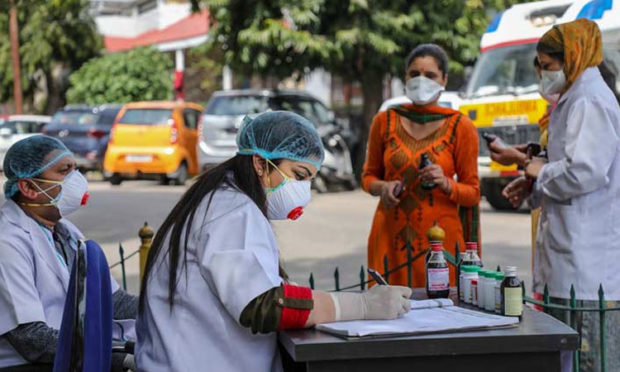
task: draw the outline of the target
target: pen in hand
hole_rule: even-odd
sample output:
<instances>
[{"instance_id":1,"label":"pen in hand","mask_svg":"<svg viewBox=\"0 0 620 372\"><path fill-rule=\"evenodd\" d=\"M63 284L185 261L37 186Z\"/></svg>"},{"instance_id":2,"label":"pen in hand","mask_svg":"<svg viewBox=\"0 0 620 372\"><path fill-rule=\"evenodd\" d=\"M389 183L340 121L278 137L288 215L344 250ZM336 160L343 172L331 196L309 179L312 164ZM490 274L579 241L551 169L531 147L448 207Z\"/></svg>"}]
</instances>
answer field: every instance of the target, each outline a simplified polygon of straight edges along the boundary
<instances>
[{"instance_id":1,"label":"pen in hand","mask_svg":"<svg viewBox=\"0 0 620 372\"><path fill-rule=\"evenodd\" d=\"M367 269L367 270L369 274L377 284L382 285L388 285L387 281L376 271L370 268Z\"/></svg>"}]
</instances>

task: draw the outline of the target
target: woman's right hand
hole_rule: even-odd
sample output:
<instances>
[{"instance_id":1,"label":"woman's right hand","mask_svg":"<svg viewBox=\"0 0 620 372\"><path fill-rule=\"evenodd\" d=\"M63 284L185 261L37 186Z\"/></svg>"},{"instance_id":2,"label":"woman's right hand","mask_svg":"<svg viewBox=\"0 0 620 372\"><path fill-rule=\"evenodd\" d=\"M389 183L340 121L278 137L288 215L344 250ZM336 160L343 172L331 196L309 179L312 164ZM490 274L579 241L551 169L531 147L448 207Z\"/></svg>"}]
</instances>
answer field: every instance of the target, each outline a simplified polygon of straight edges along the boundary
<instances>
[{"instance_id":1,"label":"woman's right hand","mask_svg":"<svg viewBox=\"0 0 620 372\"><path fill-rule=\"evenodd\" d=\"M520 145L509 147L501 147L496 145L494 141L489 144L490 156L492 160L503 165L507 165L516 164L523 166L527 158L527 156L525 152L527 145Z\"/></svg>"},{"instance_id":2,"label":"woman's right hand","mask_svg":"<svg viewBox=\"0 0 620 372\"><path fill-rule=\"evenodd\" d=\"M410 299L412 292L411 288L401 286L379 285L375 285L367 291L360 293L342 291L330 293L334 304L335 314L334 321L342 321L366 319L394 319L408 312L411 308Z\"/></svg>"},{"instance_id":3,"label":"woman's right hand","mask_svg":"<svg viewBox=\"0 0 620 372\"><path fill-rule=\"evenodd\" d=\"M400 203L400 199L394 195L394 190L400 183L400 181L385 181L381 187L381 192L380 197L383 204L388 208L392 208Z\"/></svg>"}]
</instances>

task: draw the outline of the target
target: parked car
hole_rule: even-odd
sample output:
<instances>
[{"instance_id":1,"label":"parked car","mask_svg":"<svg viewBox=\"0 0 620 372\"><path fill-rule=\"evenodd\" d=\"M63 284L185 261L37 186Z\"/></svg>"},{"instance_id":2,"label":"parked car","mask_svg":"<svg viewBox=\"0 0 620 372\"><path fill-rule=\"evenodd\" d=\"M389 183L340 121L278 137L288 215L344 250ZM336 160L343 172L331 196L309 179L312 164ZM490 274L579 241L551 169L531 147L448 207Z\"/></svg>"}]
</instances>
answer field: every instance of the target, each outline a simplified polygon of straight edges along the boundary
<instances>
[{"instance_id":1,"label":"parked car","mask_svg":"<svg viewBox=\"0 0 620 372\"><path fill-rule=\"evenodd\" d=\"M438 105L456 110L460 109L459 108L461 99L458 92L450 91L443 91L439 99ZM411 103L411 101L406 95L399 96L393 97L384 101L380 107L379 111L385 111L389 106L402 104Z\"/></svg>"},{"instance_id":2,"label":"parked car","mask_svg":"<svg viewBox=\"0 0 620 372\"><path fill-rule=\"evenodd\" d=\"M151 101L130 103L126 104L121 110L111 132L109 144L104 163L104 175L114 185L120 184L124 179L133 178L157 178L165 185L171 180L178 184L185 184L189 176L199 173L199 169L197 153L198 139L198 129L203 109L199 104L183 102Z\"/></svg>"},{"instance_id":3,"label":"parked car","mask_svg":"<svg viewBox=\"0 0 620 372\"><path fill-rule=\"evenodd\" d=\"M204 168L212 167L234 156L237 150L235 139L239 127L244 116L257 114L271 110L285 110L292 111L301 115L313 122L318 127L336 125L340 126L340 132L351 149L359 139L350 131L348 126L336 122L334 113L330 110L319 100L306 92L286 90L247 90L218 91L214 93L207 105L203 118L203 124L199 149L200 164Z\"/></svg>"},{"instance_id":4,"label":"parked car","mask_svg":"<svg viewBox=\"0 0 620 372\"><path fill-rule=\"evenodd\" d=\"M45 134L56 137L66 145L69 150L73 152L79 169L86 170L102 170L103 161L108 143L110 130L122 105L105 105L96 106L84 105L68 105L56 112L51 121L44 129Z\"/></svg>"},{"instance_id":5,"label":"parked car","mask_svg":"<svg viewBox=\"0 0 620 372\"><path fill-rule=\"evenodd\" d=\"M4 158L7 151L15 142L30 136L41 133L44 126L51 121L51 116L35 115L10 115L0 119L0 170L3 169Z\"/></svg>"}]
</instances>

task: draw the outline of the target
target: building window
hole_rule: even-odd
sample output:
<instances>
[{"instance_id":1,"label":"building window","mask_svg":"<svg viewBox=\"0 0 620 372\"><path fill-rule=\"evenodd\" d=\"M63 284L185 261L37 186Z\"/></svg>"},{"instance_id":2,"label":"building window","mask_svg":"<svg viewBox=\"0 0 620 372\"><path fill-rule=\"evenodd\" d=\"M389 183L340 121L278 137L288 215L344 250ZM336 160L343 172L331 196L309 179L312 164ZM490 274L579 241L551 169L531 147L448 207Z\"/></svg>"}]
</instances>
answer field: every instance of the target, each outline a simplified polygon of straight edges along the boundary
<instances>
[{"instance_id":1,"label":"building window","mask_svg":"<svg viewBox=\"0 0 620 372\"><path fill-rule=\"evenodd\" d=\"M157 0L146 0L148 1L144 1L139 4L138 5L138 13L141 14L152 10L157 8L158 4Z\"/></svg>"}]
</instances>

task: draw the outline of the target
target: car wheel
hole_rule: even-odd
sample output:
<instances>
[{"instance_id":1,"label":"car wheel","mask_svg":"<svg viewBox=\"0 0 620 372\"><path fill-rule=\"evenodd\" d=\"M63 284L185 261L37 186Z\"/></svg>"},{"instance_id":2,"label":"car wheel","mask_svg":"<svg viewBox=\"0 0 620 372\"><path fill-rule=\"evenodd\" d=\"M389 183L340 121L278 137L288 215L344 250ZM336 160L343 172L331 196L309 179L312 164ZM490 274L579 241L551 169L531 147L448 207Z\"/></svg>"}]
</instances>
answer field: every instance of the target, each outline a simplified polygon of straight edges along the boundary
<instances>
[{"instance_id":1,"label":"car wheel","mask_svg":"<svg viewBox=\"0 0 620 372\"><path fill-rule=\"evenodd\" d=\"M169 178L164 174L162 174L159 178L159 184L165 186L170 184L170 178Z\"/></svg>"},{"instance_id":2,"label":"car wheel","mask_svg":"<svg viewBox=\"0 0 620 372\"><path fill-rule=\"evenodd\" d=\"M122 177L118 174L113 174L110 178L109 180L111 184L112 185L117 186L121 184L123 180Z\"/></svg>"},{"instance_id":3,"label":"car wheel","mask_svg":"<svg viewBox=\"0 0 620 372\"><path fill-rule=\"evenodd\" d=\"M181 163L177 171L177 175L175 179L174 180L176 185L185 185L189 177L187 166L185 163Z\"/></svg>"},{"instance_id":4,"label":"car wheel","mask_svg":"<svg viewBox=\"0 0 620 372\"><path fill-rule=\"evenodd\" d=\"M344 185L345 189L349 191L352 191L356 189L358 185L356 180L355 179L345 180Z\"/></svg>"},{"instance_id":5,"label":"car wheel","mask_svg":"<svg viewBox=\"0 0 620 372\"><path fill-rule=\"evenodd\" d=\"M324 179L319 174L313 181L313 187L316 191L320 193L324 193L328 192L328 188L326 183Z\"/></svg>"},{"instance_id":6,"label":"car wheel","mask_svg":"<svg viewBox=\"0 0 620 372\"><path fill-rule=\"evenodd\" d=\"M519 209L512 206L509 200L502 195L502 189L506 186L508 182L500 179L501 180L494 180L497 182L490 182L487 186L485 190L485 195L487 200L492 207L497 210L506 211Z\"/></svg>"}]
</instances>

